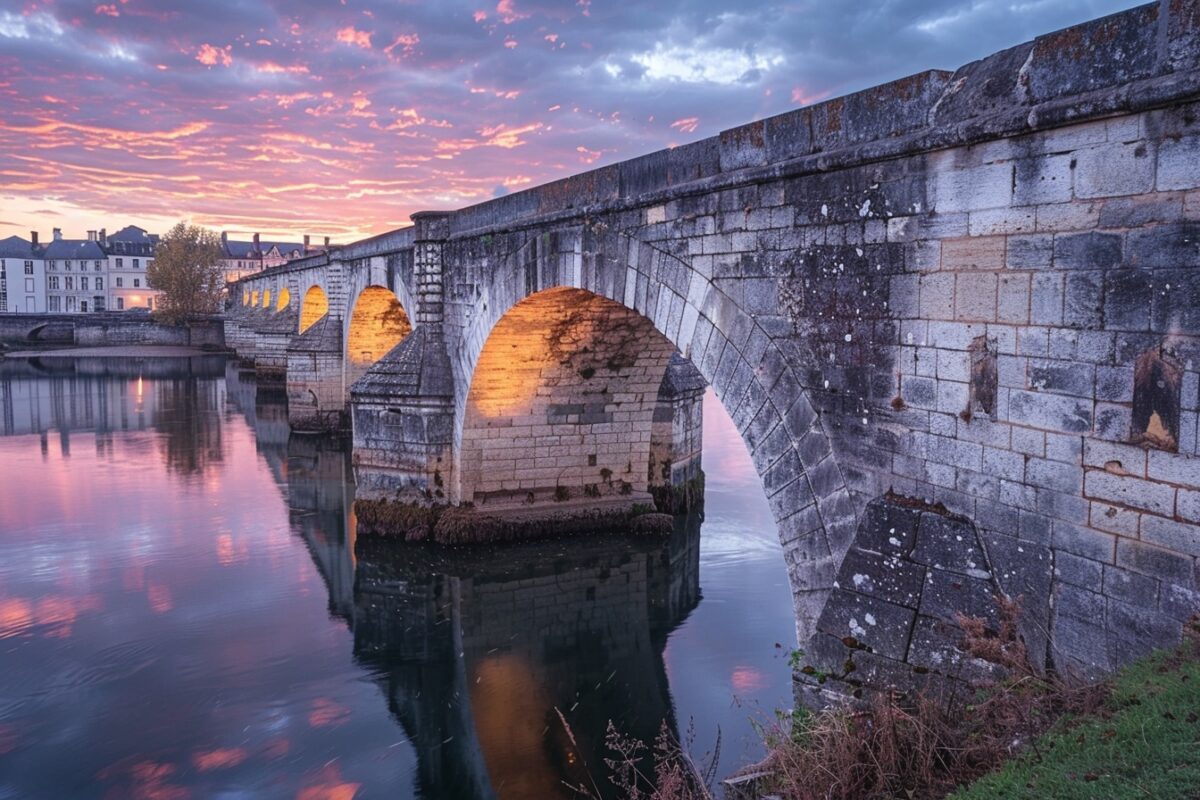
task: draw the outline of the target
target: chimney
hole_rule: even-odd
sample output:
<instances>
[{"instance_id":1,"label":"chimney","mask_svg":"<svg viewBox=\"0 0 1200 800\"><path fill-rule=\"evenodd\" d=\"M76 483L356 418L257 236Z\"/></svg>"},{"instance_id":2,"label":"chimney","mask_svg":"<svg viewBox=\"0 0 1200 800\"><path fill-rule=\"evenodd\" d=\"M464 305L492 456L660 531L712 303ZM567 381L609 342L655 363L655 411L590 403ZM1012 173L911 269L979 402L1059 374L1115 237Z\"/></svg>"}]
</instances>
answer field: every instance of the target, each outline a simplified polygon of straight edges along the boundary
<instances>
[{"instance_id":1,"label":"chimney","mask_svg":"<svg viewBox=\"0 0 1200 800\"><path fill-rule=\"evenodd\" d=\"M95 242L97 239L97 231L93 230L88 231L88 241Z\"/></svg>"},{"instance_id":2,"label":"chimney","mask_svg":"<svg viewBox=\"0 0 1200 800\"><path fill-rule=\"evenodd\" d=\"M306 254L309 252L310 246L310 235L305 234L303 238L303 253Z\"/></svg>"},{"instance_id":3,"label":"chimney","mask_svg":"<svg viewBox=\"0 0 1200 800\"><path fill-rule=\"evenodd\" d=\"M260 250L260 236L257 232L253 234L253 240L254 248L256 251Z\"/></svg>"},{"instance_id":4,"label":"chimney","mask_svg":"<svg viewBox=\"0 0 1200 800\"><path fill-rule=\"evenodd\" d=\"M102 228L99 232L99 242L103 245L107 243L107 238L106 229Z\"/></svg>"},{"instance_id":5,"label":"chimney","mask_svg":"<svg viewBox=\"0 0 1200 800\"><path fill-rule=\"evenodd\" d=\"M62 238L62 233L61 229L56 227L52 229L53 241L61 241L63 237Z\"/></svg>"},{"instance_id":6,"label":"chimney","mask_svg":"<svg viewBox=\"0 0 1200 800\"><path fill-rule=\"evenodd\" d=\"M228 233L222 230L221 234L221 238L222 244L227 244L228 240Z\"/></svg>"},{"instance_id":7,"label":"chimney","mask_svg":"<svg viewBox=\"0 0 1200 800\"><path fill-rule=\"evenodd\" d=\"M39 243L39 232L35 230L30 232L32 245L37 246Z\"/></svg>"},{"instance_id":8,"label":"chimney","mask_svg":"<svg viewBox=\"0 0 1200 800\"><path fill-rule=\"evenodd\" d=\"M330 237L325 235L324 240L324 246L327 250L328 249L330 245Z\"/></svg>"}]
</instances>

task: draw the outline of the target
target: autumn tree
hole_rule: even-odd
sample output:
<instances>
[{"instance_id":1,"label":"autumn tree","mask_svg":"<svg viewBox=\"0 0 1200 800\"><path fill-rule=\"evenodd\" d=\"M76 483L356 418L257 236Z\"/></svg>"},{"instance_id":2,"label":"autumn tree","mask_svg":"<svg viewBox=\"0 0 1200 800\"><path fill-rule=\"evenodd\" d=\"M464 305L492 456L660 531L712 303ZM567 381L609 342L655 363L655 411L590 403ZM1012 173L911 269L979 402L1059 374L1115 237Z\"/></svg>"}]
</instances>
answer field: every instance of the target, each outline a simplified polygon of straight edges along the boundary
<instances>
[{"instance_id":1,"label":"autumn tree","mask_svg":"<svg viewBox=\"0 0 1200 800\"><path fill-rule=\"evenodd\" d=\"M155 315L167 322L174 323L190 315L218 312L224 286L222 264L224 252L220 237L217 233L202 227L180 222L159 240L153 260L147 268L147 282L150 287L162 293L156 302Z\"/></svg>"}]
</instances>

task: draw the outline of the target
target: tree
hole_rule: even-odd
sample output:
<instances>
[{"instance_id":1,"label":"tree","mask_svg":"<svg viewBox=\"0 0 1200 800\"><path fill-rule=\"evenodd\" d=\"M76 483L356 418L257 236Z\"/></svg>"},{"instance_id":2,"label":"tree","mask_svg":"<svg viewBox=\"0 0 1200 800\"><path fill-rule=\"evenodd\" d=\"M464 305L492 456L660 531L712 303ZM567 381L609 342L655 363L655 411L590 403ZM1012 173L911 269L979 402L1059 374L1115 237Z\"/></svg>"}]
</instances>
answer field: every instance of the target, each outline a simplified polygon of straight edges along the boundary
<instances>
[{"instance_id":1,"label":"tree","mask_svg":"<svg viewBox=\"0 0 1200 800\"><path fill-rule=\"evenodd\" d=\"M219 310L223 287L222 259L224 254L220 236L216 232L180 221L160 241L156 248L153 261L147 268L147 285L163 293L157 300L155 315L169 323L175 323L190 315L215 313Z\"/></svg>"}]
</instances>

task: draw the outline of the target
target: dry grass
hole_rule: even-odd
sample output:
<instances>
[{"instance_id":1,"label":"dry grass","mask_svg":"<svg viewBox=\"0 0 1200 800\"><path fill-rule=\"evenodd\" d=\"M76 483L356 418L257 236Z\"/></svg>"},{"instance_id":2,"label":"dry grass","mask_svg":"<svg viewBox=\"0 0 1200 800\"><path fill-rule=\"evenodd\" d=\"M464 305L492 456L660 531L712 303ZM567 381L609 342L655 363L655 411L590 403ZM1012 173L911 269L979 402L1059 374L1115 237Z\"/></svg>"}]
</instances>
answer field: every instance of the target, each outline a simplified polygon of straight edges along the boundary
<instances>
[{"instance_id":1,"label":"dry grass","mask_svg":"<svg viewBox=\"0 0 1200 800\"><path fill-rule=\"evenodd\" d=\"M964 652L1002 667L1006 676L989 684L975 686L950 697L935 697L925 692L877 692L858 706L839 706L772 726L768 731L769 755L752 769L772 775L760 787L789 800L863 800L940 797L991 770L1026 746L1065 714L1094 711L1102 707L1109 688L1072 684L1055 675L1038 675L1018 634L1018 603L998 597L1001 623L999 631L989 631L982 619L960 617Z\"/></svg>"}]
</instances>

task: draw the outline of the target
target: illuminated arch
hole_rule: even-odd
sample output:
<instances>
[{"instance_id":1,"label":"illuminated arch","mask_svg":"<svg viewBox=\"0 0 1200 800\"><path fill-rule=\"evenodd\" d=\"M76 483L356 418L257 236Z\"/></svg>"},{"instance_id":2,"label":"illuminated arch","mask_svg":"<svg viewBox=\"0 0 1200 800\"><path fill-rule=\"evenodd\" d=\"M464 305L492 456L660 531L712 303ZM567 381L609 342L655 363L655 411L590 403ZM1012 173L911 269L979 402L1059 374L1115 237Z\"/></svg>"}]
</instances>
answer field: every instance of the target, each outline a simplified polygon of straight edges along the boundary
<instances>
[{"instance_id":1,"label":"illuminated arch","mask_svg":"<svg viewBox=\"0 0 1200 800\"><path fill-rule=\"evenodd\" d=\"M249 290L243 290L242 301L243 306L250 304L251 294Z\"/></svg>"},{"instance_id":2,"label":"illuminated arch","mask_svg":"<svg viewBox=\"0 0 1200 800\"><path fill-rule=\"evenodd\" d=\"M462 432L459 468L461 499L479 504L513 504L528 500L613 495L648 497L651 432L660 386L675 348L645 315L584 289L557 287L532 294L511 307L492 328L478 358L468 392ZM489 432L501 428L514 434L497 438Z\"/></svg>"},{"instance_id":3,"label":"illuminated arch","mask_svg":"<svg viewBox=\"0 0 1200 800\"><path fill-rule=\"evenodd\" d=\"M313 285L305 293L302 303L299 326L299 333L303 333L328 313L329 307L328 298L324 290L319 285Z\"/></svg>"},{"instance_id":4,"label":"illuminated arch","mask_svg":"<svg viewBox=\"0 0 1200 800\"><path fill-rule=\"evenodd\" d=\"M259 305L259 291L255 290L251 292L251 306L256 307Z\"/></svg>"},{"instance_id":5,"label":"illuminated arch","mask_svg":"<svg viewBox=\"0 0 1200 800\"><path fill-rule=\"evenodd\" d=\"M290 304L290 291L286 286L279 291L276 306L276 311L281 311L287 309Z\"/></svg>"},{"instance_id":6,"label":"illuminated arch","mask_svg":"<svg viewBox=\"0 0 1200 800\"><path fill-rule=\"evenodd\" d=\"M348 386L364 374L368 368L395 347L413 329L408 316L395 294L389 289L376 285L365 287L356 300L348 324L345 342L346 385Z\"/></svg>"},{"instance_id":7,"label":"illuminated arch","mask_svg":"<svg viewBox=\"0 0 1200 800\"><path fill-rule=\"evenodd\" d=\"M266 309L271 309L271 293L270 289L265 289L263 292L262 303L262 307Z\"/></svg>"}]
</instances>

